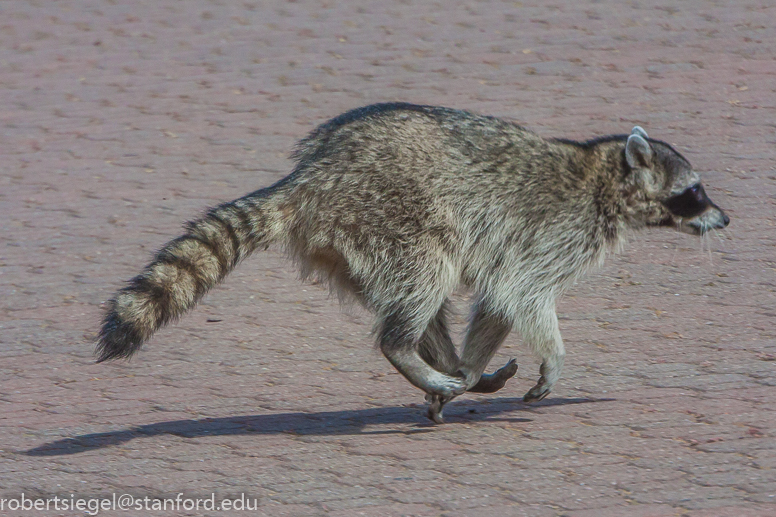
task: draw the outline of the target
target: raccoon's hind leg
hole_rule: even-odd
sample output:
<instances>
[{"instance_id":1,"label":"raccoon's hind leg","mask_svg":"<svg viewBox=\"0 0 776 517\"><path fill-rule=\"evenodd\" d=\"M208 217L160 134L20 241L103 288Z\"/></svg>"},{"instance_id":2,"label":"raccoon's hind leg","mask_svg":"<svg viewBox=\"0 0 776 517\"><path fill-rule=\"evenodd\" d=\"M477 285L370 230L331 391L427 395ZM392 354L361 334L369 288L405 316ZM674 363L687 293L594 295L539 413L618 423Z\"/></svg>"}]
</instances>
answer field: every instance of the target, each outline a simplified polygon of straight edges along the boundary
<instances>
[{"instance_id":1,"label":"raccoon's hind leg","mask_svg":"<svg viewBox=\"0 0 776 517\"><path fill-rule=\"evenodd\" d=\"M457 374L460 362L447 327L447 318L449 302L446 300L426 329L418 344L418 350L421 358L436 370L453 375ZM426 400L429 404L427 417L436 423L443 423L442 411L445 404L454 398L436 394L426 394Z\"/></svg>"},{"instance_id":2,"label":"raccoon's hind leg","mask_svg":"<svg viewBox=\"0 0 776 517\"><path fill-rule=\"evenodd\" d=\"M465 339L461 357L461 371L466 377L470 392L492 393L502 388L508 379L514 376L517 371L517 363L512 359L503 367L492 374L483 374L486 367L511 330L512 326L511 322L490 309L485 301L481 300L474 307L473 313Z\"/></svg>"},{"instance_id":3,"label":"raccoon's hind leg","mask_svg":"<svg viewBox=\"0 0 776 517\"><path fill-rule=\"evenodd\" d=\"M380 348L391 364L412 384L432 396L437 396L449 400L465 392L467 387L466 379L462 377L452 376L432 368L419 354L420 342L424 337L429 338L424 332L419 332L409 317L405 316L406 312L396 311L385 318L382 323L379 338Z\"/></svg>"}]
</instances>

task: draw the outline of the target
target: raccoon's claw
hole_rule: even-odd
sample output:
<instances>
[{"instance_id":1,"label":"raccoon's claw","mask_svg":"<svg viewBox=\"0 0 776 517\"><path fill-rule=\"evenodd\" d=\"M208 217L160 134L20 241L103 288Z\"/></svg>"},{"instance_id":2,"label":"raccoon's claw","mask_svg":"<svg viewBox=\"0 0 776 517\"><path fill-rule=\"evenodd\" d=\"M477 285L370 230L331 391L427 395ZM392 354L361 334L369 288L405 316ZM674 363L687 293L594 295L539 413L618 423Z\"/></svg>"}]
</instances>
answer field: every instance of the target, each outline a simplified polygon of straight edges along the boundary
<instances>
[{"instance_id":1,"label":"raccoon's claw","mask_svg":"<svg viewBox=\"0 0 776 517\"><path fill-rule=\"evenodd\" d=\"M477 383L468 390L469 392L480 393L492 393L496 392L505 386L506 382L515 375L518 369L518 366L515 359L513 358L503 367L499 369L492 374L486 374L482 375Z\"/></svg>"},{"instance_id":2,"label":"raccoon's claw","mask_svg":"<svg viewBox=\"0 0 776 517\"><path fill-rule=\"evenodd\" d=\"M503 379L507 380L512 377L517 373L518 369L518 365L515 358L511 358L505 366L497 370L493 375Z\"/></svg>"}]
</instances>

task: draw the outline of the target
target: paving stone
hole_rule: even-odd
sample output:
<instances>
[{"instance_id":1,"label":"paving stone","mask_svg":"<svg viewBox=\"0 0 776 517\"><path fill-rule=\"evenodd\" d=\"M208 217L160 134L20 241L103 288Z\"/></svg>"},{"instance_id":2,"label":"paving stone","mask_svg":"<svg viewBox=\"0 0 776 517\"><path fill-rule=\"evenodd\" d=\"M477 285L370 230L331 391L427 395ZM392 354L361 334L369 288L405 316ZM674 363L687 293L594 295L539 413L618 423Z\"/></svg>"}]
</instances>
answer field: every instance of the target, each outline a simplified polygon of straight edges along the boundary
<instances>
[{"instance_id":1,"label":"paving stone","mask_svg":"<svg viewBox=\"0 0 776 517\"><path fill-rule=\"evenodd\" d=\"M262 2L62 0L57 2L6 0L0 7L0 379L0 491L2 497L70 495L253 494L259 501L258 516L603 516L771 517L775 500L776 270L774 109L776 10L769 2L692 0L662 7L646 2L445 2L274 0ZM180 323L158 333L132 362L95 365L91 355L104 301L189 219L211 206L273 183L290 172L289 150L315 125L356 106L386 101L440 104L514 119L543 135L581 139L628 131L637 124L682 152L703 176L709 194L733 218L729 229L701 239L659 228L636 234L624 251L572 288L557 306L568 355L565 373L553 395L530 407L520 399L538 378L538 364L511 334L493 365L517 358L521 369L505 390L493 396L464 396L446 408L447 424L434 428L423 417L423 398L372 348L371 317L360 308L341 309L322 286L301 284L281 249L252 256ZM456 296L456 340L465 326L468 296ZM204 515L178 511L152 515Z\"/></svg>"}]
</instances>

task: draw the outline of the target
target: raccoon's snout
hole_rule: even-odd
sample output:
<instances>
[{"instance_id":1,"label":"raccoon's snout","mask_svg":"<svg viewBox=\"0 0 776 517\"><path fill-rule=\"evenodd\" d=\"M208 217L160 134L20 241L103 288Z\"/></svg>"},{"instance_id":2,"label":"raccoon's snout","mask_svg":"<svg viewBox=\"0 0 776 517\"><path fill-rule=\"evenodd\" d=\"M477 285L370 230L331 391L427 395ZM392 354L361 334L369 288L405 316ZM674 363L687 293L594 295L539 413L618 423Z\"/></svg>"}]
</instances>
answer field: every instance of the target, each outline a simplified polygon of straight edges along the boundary
<instances>
[{"instance_id":1,"label":"raccoon's snout","mask_svg":"<svg viewBox=\"0 0 776 517\"><path fill-rule=\"evenodd\" d=\"M708 209L698 216L688 219L681 220L680 229L687 229L692 233L699 235L713 229L719 229L727 227L730 222L730 218L718 207L712 204Z\"/></svg>"}]
</instances>

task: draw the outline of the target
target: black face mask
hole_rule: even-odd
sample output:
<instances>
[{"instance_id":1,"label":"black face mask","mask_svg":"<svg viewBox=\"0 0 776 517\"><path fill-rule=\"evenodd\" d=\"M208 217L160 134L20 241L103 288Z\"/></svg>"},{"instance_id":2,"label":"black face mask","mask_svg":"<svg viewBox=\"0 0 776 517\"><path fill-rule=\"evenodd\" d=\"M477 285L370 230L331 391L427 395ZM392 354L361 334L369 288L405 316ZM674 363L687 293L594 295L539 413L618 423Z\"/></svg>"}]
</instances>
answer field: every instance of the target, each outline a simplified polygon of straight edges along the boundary
<instances>
[{"instance_id":1,"label":"black face mask","mask_svg":"<svg viewBox=\"0 0 776 517\"><path fill-rule=\"evenodd\" d=\"M683 192L667 199L663 203L673 215L684 218L691 218L699 215L705 211L712 203L706 194L702 185L699 183L688 188Z\"/></svg>"}]
</instances>

